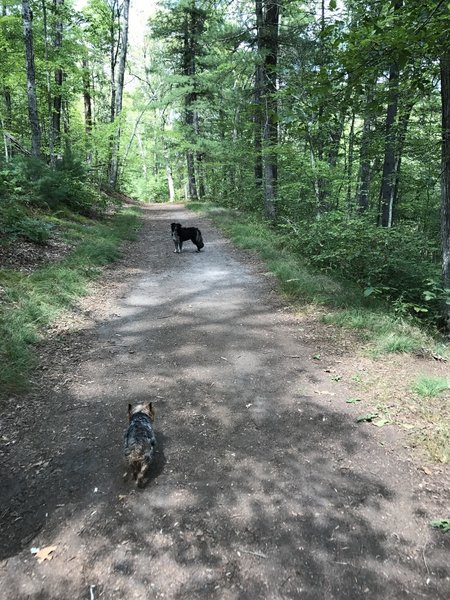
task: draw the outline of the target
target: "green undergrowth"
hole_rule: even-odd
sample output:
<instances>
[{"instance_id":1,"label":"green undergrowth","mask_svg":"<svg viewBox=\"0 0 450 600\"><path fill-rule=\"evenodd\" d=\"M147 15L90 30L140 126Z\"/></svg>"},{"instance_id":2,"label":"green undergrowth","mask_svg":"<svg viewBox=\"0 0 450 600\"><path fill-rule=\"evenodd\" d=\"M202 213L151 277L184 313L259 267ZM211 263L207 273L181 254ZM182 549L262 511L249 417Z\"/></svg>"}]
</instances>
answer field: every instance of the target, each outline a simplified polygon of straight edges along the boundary
<instances>
[{"instance_id":1,"label":"green undergrowth","mask_svg":"<svg viewBox=\"0 0 450 600\"><path fill-rule=\"evenodd\" d=\"M439 396L441 393L450 389L450 378L423 376L419 376L415 381L413 385L413 391L419 395L419 396L427 398Z\"/></svg>"},{"instance_id":2,"label":"green undergrowth","mask_svg":"<svg viewBox=\"0 0 450 600\"><path fill-rule=\"evenodd\" d=\"M398 313L395 308L373 296L368 296L360 286L337 275L321 272L306 262L292 245L289 237L274 229L262 219L233 210L224 209L207 203L192 203L187 204L189 209L207 213L218 227L240 247L255 252L267 263L268 269L276 275L281 289L293 304L299 307L309 304L317 305L323 307L327 313L322 319L327 323L354 331L367 343L372 353L377 354L397 352L411 353L424 348L444 356L447 351L445 344L419 324L418 320Z\"/></svg>"},{"instance_id":3,"label":"green undergrowth","mask_svg":"<svg viewBox=\"0 0 450 600\"><path fill-rule=\"evenodd\" d=\"M49 325L61 311L74 305L75 300L87 293L90 281L98 277L105 265L114 261L119 257L121 243L127 239L133 239L139 226L139 208L126 208L100 220L95 220L71 213L68 209L48 215L41 215L39 219L65 243L68 251L62 259L28 273L6 268L0 270L0 362L2 366L0 373L0 385L3 390L10 391L26 388L30 370L34 364L35 345L40 339L45 327Z\"/></svg>"}]
</instances>

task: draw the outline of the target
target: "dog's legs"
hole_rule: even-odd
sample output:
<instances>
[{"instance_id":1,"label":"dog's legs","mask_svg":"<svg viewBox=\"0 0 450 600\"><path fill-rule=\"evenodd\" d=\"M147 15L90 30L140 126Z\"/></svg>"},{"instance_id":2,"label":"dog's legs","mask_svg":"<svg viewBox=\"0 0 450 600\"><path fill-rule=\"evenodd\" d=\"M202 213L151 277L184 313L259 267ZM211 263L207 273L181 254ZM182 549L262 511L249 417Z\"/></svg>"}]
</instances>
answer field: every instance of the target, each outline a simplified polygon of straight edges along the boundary
<instances>
[{"instance_id":1,"label":"dog's legs","mask_svg":"<svg viewBox=\"0 0 450 600\"><path fill-rule=\"evenodd\" d=\"M136 483L138 487L143 487L145 482L145 476L150 466L151 460L151 456L146 455L141 465L140 471L137 475Z\"/></svg>"}]
</instances>

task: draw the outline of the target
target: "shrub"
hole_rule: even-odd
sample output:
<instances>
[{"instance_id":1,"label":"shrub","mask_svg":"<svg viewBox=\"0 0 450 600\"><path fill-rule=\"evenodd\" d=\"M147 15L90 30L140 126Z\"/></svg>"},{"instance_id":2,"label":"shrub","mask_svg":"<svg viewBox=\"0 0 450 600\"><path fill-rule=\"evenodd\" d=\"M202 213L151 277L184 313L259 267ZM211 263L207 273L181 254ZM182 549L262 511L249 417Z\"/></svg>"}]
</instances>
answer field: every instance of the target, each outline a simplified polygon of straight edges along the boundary
<instances>
[{"instance_id":1,"label":"shrub","mask_svg":"<svg viewBox=\"0 0 450 600\"><path fill-rule=\"evenodd\" d=\"M377 227L363 218L350 218L338 213L331 213L312 223L303 223L296 227L297 233L293 241L297 251L311 264L324 271L337 272L346 278L355 281L364 287L366 296L381 295L397 301L397 311L426 314L430 307L438 309L438 303L426 305L425 299L433 300L425 294L431 282L439 278L439 269L436 259L439 245L427 239L415 227L404 225L389 229Z\"/></svg>"}]
</instances>

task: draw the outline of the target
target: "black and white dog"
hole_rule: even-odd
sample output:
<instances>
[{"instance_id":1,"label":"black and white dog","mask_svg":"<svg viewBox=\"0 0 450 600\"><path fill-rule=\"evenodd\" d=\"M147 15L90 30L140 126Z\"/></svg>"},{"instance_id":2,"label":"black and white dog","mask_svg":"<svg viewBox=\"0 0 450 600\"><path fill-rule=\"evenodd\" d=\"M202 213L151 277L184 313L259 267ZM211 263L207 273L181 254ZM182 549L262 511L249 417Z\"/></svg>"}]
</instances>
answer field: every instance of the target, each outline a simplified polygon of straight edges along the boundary
<instances>
[{"instance_id":1,"label":"black and white dog","mask_svg":"<svg viewBox=\"0 0 450 600\"><path fill-rule=\"evenodd\" d=\"M195 227L182 227L180 223L171 223L172 240L173 239L175 246L175 253L182 253L182 246L184 241L191 240L193 244L197 246L197 250L199 253L202 247L203 249L204 244L201 233L199 229Z\"/></svg>"}]
</instances>

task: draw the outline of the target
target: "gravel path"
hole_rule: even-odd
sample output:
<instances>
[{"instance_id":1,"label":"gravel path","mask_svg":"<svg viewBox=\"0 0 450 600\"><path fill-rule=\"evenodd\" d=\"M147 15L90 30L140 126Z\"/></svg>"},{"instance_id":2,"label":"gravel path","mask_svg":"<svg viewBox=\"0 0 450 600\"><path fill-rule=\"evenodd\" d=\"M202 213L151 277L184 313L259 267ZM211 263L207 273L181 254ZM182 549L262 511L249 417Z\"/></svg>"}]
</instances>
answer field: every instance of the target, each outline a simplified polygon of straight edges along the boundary
<instances>
[{"instance_id":1,"label":"gravel path","mask_svg":"<svg viewBox=\"0 0 450 600\"><path fill-rule=\"evenodd\" d=\"M14 411L1 417L6 439L2 452L0 599L5 600L32 599L220 599L391 600L412 599L447 600L450 596L449 537L429 527L431 518L448 516L448 493L414 467L399 441L369 424L355 424L356 408L344 402L349 397L344 382L333 382L328 371L341 356L314 361L315 346L308 341L308 333L274 292L272 280L257 261L232 247L208 222L177 205L145 207L145 226L137 242L129 244L123 260L113 268L74 314L55 327L45 348L42 371L29 397L9 399ZM146 489L136 491L132 482L123 480L122 442L128 402L153 400L157 415L158 454ZM181 255L174 254L168 225L174 220L201 227L206 246L200 254L189 242ZM29 550L55 547L41 564Z\"/></svg>"}]
</instances>

